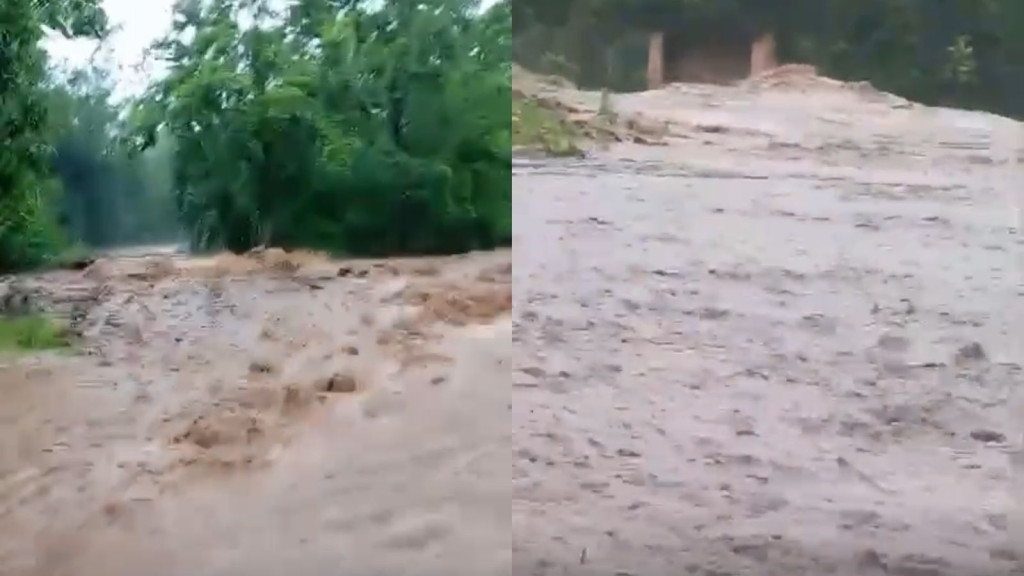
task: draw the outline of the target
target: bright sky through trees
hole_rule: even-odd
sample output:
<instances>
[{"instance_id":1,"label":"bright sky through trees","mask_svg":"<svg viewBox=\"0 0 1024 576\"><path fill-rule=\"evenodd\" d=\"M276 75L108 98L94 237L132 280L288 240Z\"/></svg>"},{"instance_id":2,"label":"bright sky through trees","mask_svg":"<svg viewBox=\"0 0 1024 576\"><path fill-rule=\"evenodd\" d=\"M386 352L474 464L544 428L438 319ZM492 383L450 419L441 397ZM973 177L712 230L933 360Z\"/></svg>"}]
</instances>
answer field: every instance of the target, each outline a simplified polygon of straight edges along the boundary
<instances>
[{"instance_id":1,"label":"bright sky through trees","mask_svg":"<svg viewBox=\"0 0 1024 576\"><path fill-rule=\"evenodd\" d=\"M75 41L53 38L47 42L47 49L57 62L65 61L73 65L85 64L93 56L110 62L117 70L118 87L117 96L135 94L144 89L152 75L161 73L157 63L144 63L144 52L149 45L169 29L174 0L102 0L112 25L119 27L103 52L95 53L96 43L81 40ZM485 9L496 0L481 0Z\"/></svg>"}]
</instances>

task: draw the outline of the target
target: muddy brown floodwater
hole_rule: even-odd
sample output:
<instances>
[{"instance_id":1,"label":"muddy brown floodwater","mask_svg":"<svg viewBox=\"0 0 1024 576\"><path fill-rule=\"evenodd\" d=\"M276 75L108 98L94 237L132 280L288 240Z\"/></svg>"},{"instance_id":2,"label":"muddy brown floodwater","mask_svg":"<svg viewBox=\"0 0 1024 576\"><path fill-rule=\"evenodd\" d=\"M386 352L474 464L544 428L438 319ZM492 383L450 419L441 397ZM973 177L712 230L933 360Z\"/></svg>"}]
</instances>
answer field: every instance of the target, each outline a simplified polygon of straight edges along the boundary
<instances>
[{"instance_id":1,"label":"muddy brown floodwater","mask_svg":"<svg viewBox=\"0 0 1024 576\"><path fill-rule=\"evenodd\" d=\"M859 86L776 76L770 84L720 88L689 86L614 98L617 112L663 125L665 146L614 145L582 161L514 160L514 251L426 260L351 263L270 251L244 257L186 258L170 254L118 254L87 269L4 281L2 291L72 318L81 342L69 353L3 359L0 370L0 576L395 576L771 576L982 576L1020 573L1012 468L1024 428L1019 321L1019 124L982 114L919 107ZM601 95L557 89L553 95L579 109L597 108Z\"/></svg>"},{"instance_id":2,"label":"muddy brown floodwater","mask_svg":"<svg viewBox=\"0 0 1024 576\"><path fill-rule=\"evenodd\" d=\"M1009 455L1018 447L1024 412L1011 413L1013 387L1021 385L1019 237L1015 196L1022 180L1014 156L1020 154L1020 125L990 115L918 107L859 86L808 78L780 88L679 86L615 99L616 111L666 121L674 135L661 148L619 144L582 162L519 160L514 177L516 370L514 376L513 538L518 575L826 575L974 576L1024 573L1016 562L1024 543L1007 535L1013 519ZM574 105L596 109L600 95L562 92Z\"/></svg>"},{"instance_id":3,"label":"muddy brown floodwater","mask_svg":"<svg viewBox=\"0 0 1024 576\"><path fill-rule=\"evenodd\" d=\"M6 361L0 377L0 575L109 576L396 574L488 574L509 563L510 365L511 253L504 252L435 260L344 263L271 251L260 255L199 260L156 256L104 260L82 273L63 272L20 281L14 290L29 294L43 306L70 312L82 334L81 353Z\"/></svg>"}]
</instances>

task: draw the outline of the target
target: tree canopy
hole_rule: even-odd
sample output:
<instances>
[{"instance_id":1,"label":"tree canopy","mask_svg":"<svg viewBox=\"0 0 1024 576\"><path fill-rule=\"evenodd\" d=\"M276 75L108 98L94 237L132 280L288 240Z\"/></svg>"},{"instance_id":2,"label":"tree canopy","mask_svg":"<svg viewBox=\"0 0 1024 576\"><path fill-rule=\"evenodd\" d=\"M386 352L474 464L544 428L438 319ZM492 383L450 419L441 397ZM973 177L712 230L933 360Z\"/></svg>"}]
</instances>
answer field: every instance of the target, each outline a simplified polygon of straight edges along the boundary
<instances>
[{"instance_id":1,"label":"tree canopy","mask_svg":"<svg viewBox=\"0 0 1024 576\"><path fill-rule=\"evenodd\" d=\"M134 111L143 146L155 141L156 130L164 125L176 144L174 183L179 210L197 248L226 247L239 252L260 244L313 247L358 253L439 252L488 247L510 240L510 163L508 147L510 88L507 64L507 36L491 31L506 24L493 13L480 19L475 1L390 2L379 8L351 0L339 11L336 0L300 0L278 14L265 3L231 0L189 1L178 4L173 33L159 45L160 56L172 65L168 77L156 83Z\"/></svg>"},{"instance_id":2,"label":"tree canopy","mask_svg":"<svg viewBox=\"0 0 1024 576\"><path fill-rule=\"evenodd\" d=\"M47 75L46 55L40 44L48 28L70 37L87 35L99 38L107 32L106 17L96 0L76 0L67 2L0 2L0 139L4 144L0 149L0 271L20 266L41 263L59 241L59 233L50 204L57 189L49 174L48 155L51 151L48 130L48 112L45 82Z\"/></svg>"}]
</instances>

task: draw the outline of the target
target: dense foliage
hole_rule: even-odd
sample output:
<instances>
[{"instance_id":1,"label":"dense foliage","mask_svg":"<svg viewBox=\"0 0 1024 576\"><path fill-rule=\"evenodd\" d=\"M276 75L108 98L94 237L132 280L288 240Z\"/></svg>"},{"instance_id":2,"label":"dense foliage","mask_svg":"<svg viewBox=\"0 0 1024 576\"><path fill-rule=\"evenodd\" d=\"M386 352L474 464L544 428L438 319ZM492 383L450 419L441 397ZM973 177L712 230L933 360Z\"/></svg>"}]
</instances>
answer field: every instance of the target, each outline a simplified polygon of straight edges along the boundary
<instances>
[{"instance_id":1,"label":"dense foliage","mask_svg":"<svg viewBox=\"0 0 1024 576\"><path fill-rule=\"evenodd\" d=\"M128 242L160 241L175 237L177 227L170 200L169 178L160 179L171 168L166 146L142 157L131 158L124 147L118 146L119 111L111 102L112 81L101 69L65 71L50 67L41 43L47 33L73 38L103 39L107 32L107 19L96 0L0 2L0 137L5 145L0 148L0 273L45 263L73 243L103 246Z\"/></svg>"},{"instance_id":2,"label":"dense foliage","mask_svg":"<svg viewBox=\"0 0 1024 576\"><path fill-rule=\"evenodd\" d=\"M782 59L812 63L829 75L841 78L869 80L880 88L926 103L972 107L1024 117L1024 4L1018 0L516 0L515 9L516 38L513 54L527 65L572 74L579 84L627 89L643 87L643 75L634 72L643 69L647 51L636 40L647 30L677 31L689 38L719 38L768 31L776 33Z\"/></svg>"},{"instance_id":3,"label":"dense foliage","mask_svg":"<svg viewBox=\"0 0 1024 576\"><path fill-rule=\"evenodd\" d=\"M95 0L77 0L73 2L0 2L0 144L0 223L0 271L43 262L61 240L52 206L59 188L49 175L48 167L49 143L45 82L47 73L46 56L40 44L47 29L72 37L85 35L100 36L106 31L106 21Z\"/></svg>"},{"instance_id":4,"label":"dense foliage","mask_svg":"<svg viewBox=\"0 0 1024 576\"><path fill-rule=\"evenodd\" d=\"M150 144L162 125L175 141L174 186L179 211L197 249L225 247L238 252L259 245L316 248L362 254L433 253L493 247L511 240L510 105L510 12L501 4L481 18L476 1L369 2L330 0L299 0L280 13L266 3L243 0L188 1L178 4L173 34L159 45L160 56L171 64L169 76L155 84L134 113L142 129L140 144Z\"/></svg>"},{"instance_id":5,"label":"dense foliage","mask_svg":"<svg viewBox=\"0 0 1024 576\"><path fill-rule=\"evenodd\" d=\"M169 74L156 80L142 98L125 108L112 103L110 78L101 70L56 71L40 45L46 33L101 38L108 32L106 18L97 0L0 2L0 178L0 273L44 263L70 242L99 246L169 239L182 226L197 249L228 248L239 252L262 244L363 254L436 253L491 247L511 242L510 113L511 9L505 1L482 13L477 0L273 0L178 0L172 33L155 46L155 55L168 65Z\"/></svg>"}]
</instances>

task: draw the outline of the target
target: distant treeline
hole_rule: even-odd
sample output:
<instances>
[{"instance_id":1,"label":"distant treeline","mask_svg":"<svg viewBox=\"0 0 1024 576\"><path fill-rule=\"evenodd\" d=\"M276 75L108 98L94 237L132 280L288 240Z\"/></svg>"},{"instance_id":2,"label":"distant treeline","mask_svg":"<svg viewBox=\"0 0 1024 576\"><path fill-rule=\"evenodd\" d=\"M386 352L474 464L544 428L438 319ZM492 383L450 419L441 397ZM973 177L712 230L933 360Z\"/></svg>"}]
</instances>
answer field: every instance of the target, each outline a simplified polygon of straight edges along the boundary
<instances>
[{"instance_id":1,"label":"distant treeline","mask_svg":"<svg viewBox=\"0 0 1024 576\"><path fill-rule=\"evenodd\" d=\"M570 76L581 85L625 90L643 88L647 53L644 38L647 31L678 31L690 37L752 36L769 30L776 35L781 60L811 63L828 76L869 81L877 87L923 103L979 109L1024 118L1024 2L1016 0L517 0L513 6L514 37L513 57L525 65Z\"/></svg>"}]
</instances>

